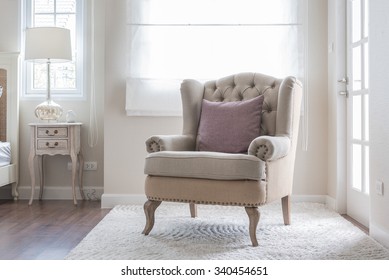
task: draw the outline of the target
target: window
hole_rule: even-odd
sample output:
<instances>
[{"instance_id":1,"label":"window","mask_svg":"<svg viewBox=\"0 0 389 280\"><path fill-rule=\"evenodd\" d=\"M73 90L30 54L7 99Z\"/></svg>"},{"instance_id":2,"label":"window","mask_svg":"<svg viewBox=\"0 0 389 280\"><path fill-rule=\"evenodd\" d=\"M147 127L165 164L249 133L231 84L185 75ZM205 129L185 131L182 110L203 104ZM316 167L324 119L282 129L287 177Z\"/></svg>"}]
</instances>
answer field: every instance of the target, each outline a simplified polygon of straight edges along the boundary
<instances>
[{"instance_id":1,"label":"window","mask_svg":"<svg viewBox=\"0 0 389 280\"><path fill-rule=\"evenodd\" d=\"M291 75L303 79L304 67L304 28L305 0L201 0L127 0L127 51L127 62L128 70L126 102L127 115L156 115L177 116L181 115L180 84L182 79L189 78L204 80L217 78L241 72L260 72L282 78Z\"/></svg>"},{"instance_id":2,"label":"window","mask_svg":"<svg viewBox=\"0 0 389 280\"><path fill-rule=\"evenodd\" d=\"M51 66L51 95L58 97L81 97L83 92L83 11L83 0L32 0L30 1L25 1L25 27L57 26L69 29L71 31L72 51L73 61L65 63L53 63ZM41 96L46 94L47 81L47 68L46 64L34 63L27 62L25 66L26 75L24 96L28 97Z\"/></svg>"}]
</instances>

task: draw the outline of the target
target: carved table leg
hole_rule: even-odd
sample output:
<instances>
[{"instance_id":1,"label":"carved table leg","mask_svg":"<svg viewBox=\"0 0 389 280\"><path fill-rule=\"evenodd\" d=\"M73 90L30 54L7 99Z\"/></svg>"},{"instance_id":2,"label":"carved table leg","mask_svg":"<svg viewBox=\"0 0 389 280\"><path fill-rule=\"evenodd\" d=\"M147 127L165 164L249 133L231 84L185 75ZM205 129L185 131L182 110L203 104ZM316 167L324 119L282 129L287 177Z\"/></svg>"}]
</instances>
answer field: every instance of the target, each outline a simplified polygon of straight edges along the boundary
<instances>
[{"instance_id":1,"label":"carved table leg","mask_svg":"<svg viewBox=\"0 0 389 280\"><path fill-rule=\"evenodd\" d=\"M253 247L257 247L258 246L258 242L256 236L256 231L260 216L260 214L258 210L258 207L245 207L246 213L248 214L249 218L249 230L250 236L252 243Z\"/></svg>"},{"instance_id":2,"label":"carved table leg","mask_svg":"<svg viewBox=\"0 0 389 280\"><path fill-rule=\"evenodd\" d=\"M30 173L31 181L31 192L30 199L28 204L31 205L33 201L34 197L35 183L35 175L34 162L35 154L33 150L32 149L29 155L28 162L28 164Z\"/></svg>"},{"instance_id":3,"label":"carved table leg","mask_svg":"<svg viewBox=\"0 0 389 280\"><path fill-rule=\"evenodd\" d=\"M84 160L81 150L78 155L79 167L79 171L78 169L79 175L79 189L81 196L83 200L87 200L86 199L83 188L83 172Z\"/></svg>"},{"instance_id":4,"label":"carved table leg","mask_svg":"<svg viewBox=\"0 0 389 280\"><path fill-rule=\"evenodd\" d=\"M70 156L72 164L72 187L73 201L74 205L77 205L76 191L75 190L77 170L77 163L78 159L77 156L74 151L71 151Z\"/></svg>"},{"instance_id":5,"label":"carved table leg","mask_svg":"<svg viewBox=\"0 0 389 280\"><path fill-rule=\"evenodd\" d=\"M146 224L142 234L148 235L149 233L152 229L154 225L154 215L155 211L162 201L160 201L148 200L144 205L144 210L146 217Z\"/></svg>"},{"instance_id":6,"label":"carved table leg","mask_svg":"<svg viewBox=\"0 0 389 280\"><path fill-rule=\"evenodd\" d=\"M38 168L40 180L40 187L39 196L39 200L42 200L43 194L44 182L45 178L44 173L44 155L40 155L42 156L38 156Z\"/></svg>"}]
</instances>

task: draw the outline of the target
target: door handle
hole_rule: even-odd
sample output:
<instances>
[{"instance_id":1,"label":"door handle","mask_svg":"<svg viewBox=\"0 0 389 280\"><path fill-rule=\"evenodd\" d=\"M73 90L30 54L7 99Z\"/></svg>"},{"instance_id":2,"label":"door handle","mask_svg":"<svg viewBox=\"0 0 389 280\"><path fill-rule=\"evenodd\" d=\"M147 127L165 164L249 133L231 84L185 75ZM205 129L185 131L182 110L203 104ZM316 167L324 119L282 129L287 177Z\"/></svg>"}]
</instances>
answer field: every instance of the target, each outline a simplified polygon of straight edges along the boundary
<instances>
[{"instance_id":1,"label":"door handle","mask_svg":"<svg viewBox=\"0 0 389 280\"><path fill-rule=\"evenodd\" d=\"M345 96L347 99L349 96L349 94L347 90L345 91L341 91L340 90L339 95Z\"/></svg>"},{"instance_id":2,"label":"door handle","mask_svg":"<svg viewBox=\"0 0 389 280\"><path fill-rule=\"evenodd\" d=\"M338 80L337 81L341 83L348 84L348 77L343 77L342 79Z\"/></svg>"}]
</instances>

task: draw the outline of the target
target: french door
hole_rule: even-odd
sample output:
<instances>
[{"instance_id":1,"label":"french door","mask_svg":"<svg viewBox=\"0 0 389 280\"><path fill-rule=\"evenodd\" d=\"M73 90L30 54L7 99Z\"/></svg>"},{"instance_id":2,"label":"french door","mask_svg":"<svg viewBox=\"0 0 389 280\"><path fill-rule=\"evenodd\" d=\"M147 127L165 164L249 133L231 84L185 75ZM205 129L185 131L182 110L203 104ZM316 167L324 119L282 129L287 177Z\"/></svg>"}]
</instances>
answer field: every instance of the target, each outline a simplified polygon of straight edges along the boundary
<instances>
[{"instance_id":1,"label":"french door","mask_svg":"<svg viewBox=\"0 0 389 280\"><path fill-rule=\"evenodd\" d=\"M341 93L346 96L347 100L347 214L359 222L368 227L369 225L369 54L369 37L368 18L369 0L347 0L347 77L339 81L346 84L347 91Z\"/></svg>"}]
</instances>

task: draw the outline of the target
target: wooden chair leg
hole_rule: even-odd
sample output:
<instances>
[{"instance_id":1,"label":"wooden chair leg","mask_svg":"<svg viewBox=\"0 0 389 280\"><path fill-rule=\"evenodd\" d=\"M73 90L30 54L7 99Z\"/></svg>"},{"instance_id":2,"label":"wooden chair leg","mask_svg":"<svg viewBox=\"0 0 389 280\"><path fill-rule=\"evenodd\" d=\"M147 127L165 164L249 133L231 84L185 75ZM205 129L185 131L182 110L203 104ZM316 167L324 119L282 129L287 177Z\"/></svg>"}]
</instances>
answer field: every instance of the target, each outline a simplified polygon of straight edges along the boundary
<instances>
[{"instance_id":1,"label":"wooden chair leg","mask_svg":"<svg viewBox=\"0 0 389 280\"><path fill-rule=\"evenodd\" d=\"M281 199L282 201L282 207L284 223L286 225L290 225L291 220L290 217L290 195L286 196Z\"/></svg>"},{"instance_id":2,"label":"wooden chair leg","mask_svg":"<svg viewBox=\"0 0 389 280\"><path fill-rule=\"evenodd\" d=\"M257 247L258 246L258 242L256 236L256 231L260 216L260 211L259 213L258 207L245 207L246 213L248 214L249 218L249 231L251 240L253 247Z\"/></svg>"},{"instance_id":3,"label":"wooden chair leg","mask_svg":"<svg viewBox=\"0 0 389 280\"><path fill-rule=\"evenodd\" d=\"M197 205L194 203L190 203L190 209L191 217L193 218L197 217Z\"/></svg>"},{"instance_id":4,"label":"wooden chair leg","mask_svg":"<svg viewBox=\"0 0 389 280\"><path fill-rule=\"evenodd\" d=\"M146 218L146 224L142 234L148 235L149 233L152 229L154 225L154 219L155 221L154 215L155 211L162 201L160 201L148 200L144 205L144 210Z\"/></svg>"}]
</instances>

